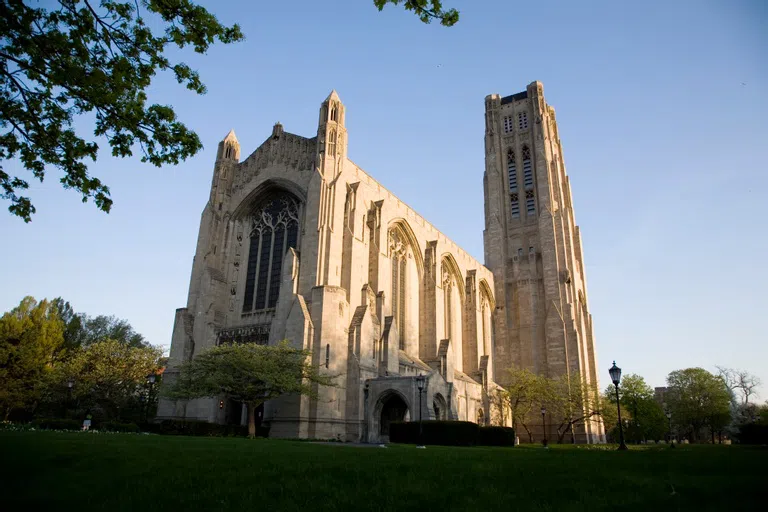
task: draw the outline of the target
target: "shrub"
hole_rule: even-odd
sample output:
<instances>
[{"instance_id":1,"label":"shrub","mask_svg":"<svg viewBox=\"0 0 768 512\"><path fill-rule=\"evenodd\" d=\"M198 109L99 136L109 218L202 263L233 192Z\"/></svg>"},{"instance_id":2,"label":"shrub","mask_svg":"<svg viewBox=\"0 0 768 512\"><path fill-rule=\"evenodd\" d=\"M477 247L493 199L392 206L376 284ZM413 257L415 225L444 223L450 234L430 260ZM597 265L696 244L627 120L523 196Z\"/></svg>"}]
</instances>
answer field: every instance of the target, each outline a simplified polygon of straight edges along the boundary
<instances>
[{"instance_id":1,"label":"shrub","mask_svg":"<svg viewBox=\"0 0 768 512\"><path fill-rule=\"evenodd\" d=\"M163 420L155 431L160 434L168 435L203 436L220 437L244 437L248 435L247 426L233 425L223 425L196 420ZM268 434L268 429L260 426L257 430L257 436L263 435L265 438Z\"/></svg>"},{"instance_id":2,"label":"shrub","mask_svg":"<svg viewBox=\"0 0 768 512\"><path fill-rule=\"evenodd\" d=\"M35 419L31 424L36 428L46 430L81 430L82 426L82 422L77 420L69 419L52 419Z\"/></svg>"},{"instance_id":3,"label":"shrub","mask_svg":"<svg viewBox=\"0 0 768 512\"><path fill-rule=\"evenodd\" d=\"M515 430L509 427L493 426L479 426L478 433L477 445L486 446L514 446L515 442Z\"/></svg>"},{"instance_id":4,"label":"shrub","mask_svg":"<svg viewBox=\"0 0 768 512\"><path fill-rule=\"evenodd\" d=\"M460 421L431 421L423 421L423 436L422 440L424 444L454 446L475 446L478 436L478 425L472 422ZM419 442L419 422L392 422L390 426L390 438L391 442L415 444Z\"/></svg>"},{"instance_id":5,"label":"shrub","mask_svg":"<svg viewBox=\"0 0 768 512\"><path fill-rule=\"evenodd\" d=\"M734 436L740 443L744 444L763 445L768 444L768 425L763 425L755 423L741 425L739 428L739 433Z\"/></svg>"},{"instance_id":6,"label":"shrub","mask_svg":"<svg viewBox=\"0 0 768 512\"><path fill-rule=\"evenodd\" d=\"M100 430L112 432L128 432L135 433L139 432L139 427L134 423L107 422L106 422L99 424L98 429Z\"/></svg>"},{"instance_id":7,"label":"shrub","mask_svg":"<svg viewBox=\"0 0 768 512\"><path fill-rule=\"evenodd\" d=\"M509 427L481 426L471 422L461 421L436 421L431 420L423 422L423 443L433 445L460 446L514 446L515 436L515 430ZM394 422L390 424L390 440L396 443L415 444L419 443L419 422Z\"/></svg>"}]
</instances>

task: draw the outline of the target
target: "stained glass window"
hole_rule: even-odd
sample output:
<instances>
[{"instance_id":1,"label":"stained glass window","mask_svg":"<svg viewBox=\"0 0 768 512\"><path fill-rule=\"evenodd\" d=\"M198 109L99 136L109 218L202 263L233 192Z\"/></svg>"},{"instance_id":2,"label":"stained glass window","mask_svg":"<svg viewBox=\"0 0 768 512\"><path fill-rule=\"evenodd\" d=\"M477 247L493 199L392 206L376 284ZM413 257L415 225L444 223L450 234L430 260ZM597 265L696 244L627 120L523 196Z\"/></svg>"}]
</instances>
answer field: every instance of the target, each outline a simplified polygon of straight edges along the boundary
<instances>
[{"instance_id":1,"label":"stained glass window","mask_svg":"<svg viewBox=\"0 0 768 512\"><path fill-rule=\"evenodd\" d=\"M282 266L285 254L289 247L296 248L298 240L299 219L298 215L299 207L298 202L289 194L281 194L270 198L260 204L250 217L251 228L250 243L243 308L244 312L275 307L279 296Z\"/></svg>"}]
</instances>

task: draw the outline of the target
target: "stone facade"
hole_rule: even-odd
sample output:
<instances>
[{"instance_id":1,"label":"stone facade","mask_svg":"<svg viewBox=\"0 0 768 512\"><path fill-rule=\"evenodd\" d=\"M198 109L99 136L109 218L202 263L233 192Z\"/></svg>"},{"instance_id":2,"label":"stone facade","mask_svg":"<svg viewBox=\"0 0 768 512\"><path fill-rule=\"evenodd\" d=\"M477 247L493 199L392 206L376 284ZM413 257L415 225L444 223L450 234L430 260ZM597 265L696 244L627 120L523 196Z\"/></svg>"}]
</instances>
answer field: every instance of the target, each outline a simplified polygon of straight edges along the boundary
<instances>
[{"instance_id":1,"label":"stone facade","mask_svg":"<svg viewBox=\"0 0 768 512\"><path fill-rule=\"evenodd\" d=\"M214 345L234 341L272 344L284 339L312 353L312 363L339 377L339 387L318 389L319 398L287 397L267 402L256 418L270 425L270 436L378 442L387 440L389 421L407 419L453 419L510 424L508 415L494 405L495 377L514 364L552 375L575 370L596 385L591 319L588 312L581 249L552 109L544 103L540 84L535 83L512 100L491 95L486 99L485 248L486 268L347 158L346 110L335 91L321 104L316 136L309 138L287 133L278 122L262 145L241 163L239 143L233 131L219 144L209 200L203 211L186 308L177 309L167 379L173 380L178 365ZM511 218L504 157L508 147L520 151L524 143L529 147L536 205L533 214ZM243 407L223 397L182 402L160 401L158 417L237 423L245 422ZM504 133L503 117L526 111L529 127ZM603 427L591 425L580 435L587 441L597 441ZM416 376L426 376L425 391L418 393Z\"/></svg>"},{"instance_id":2,"label":"stone facade","mask_svg":"<svg viewBox=\"0 0 768 512\"><path fill-rule=\"evenodd\" d=\"M346 108L335 91L321 104L317 134L310 139L286 132L276 123L270 137L241 163L240 146L233 131L219 145L209 200L203 210L187 305L176 312L168 374L171 380L179 364L212 346L227 341L274 343L284 339L312 353L312 362L324 371L341 375L338 388L318 388L319 398L287 397L268 402L257 417L270 425L270 436L378 442L387 438L389 421L401 419L454 419L487 422L494 414L488 392L495 389L493 315L495 304L493 274L347 158ZM244 422L242 406L220 398L186 402L160 401L159 418L187 418L218 422ZM415 376L426 375L426 387L420 401Z\"/></svg>"},{"instance_id":3,"label":"stone facade","mask_svg":"<svg viewBox=\"0 0 768 512\"><path fill-rule=\"evenodd\" d=\"M503 370L511 367L528 368L539 374L555 377L565 374L578 375L593 394L599 393L592 319L588 306L586 280L579 227L575 223L569 178L566 174L554 109L545 102L541 82L532 82L524 92L505 97L494 94L486 97L485 171L484 178L485 213L484 247L486 264L494 274L496 304L495 317L495 367L497 377L503 381ZM601 421L595 418L577 431L577 440L583 442L603 442L604 432ZM539 420L539 435L543 427Z\"/></svg>"}]
</instances>

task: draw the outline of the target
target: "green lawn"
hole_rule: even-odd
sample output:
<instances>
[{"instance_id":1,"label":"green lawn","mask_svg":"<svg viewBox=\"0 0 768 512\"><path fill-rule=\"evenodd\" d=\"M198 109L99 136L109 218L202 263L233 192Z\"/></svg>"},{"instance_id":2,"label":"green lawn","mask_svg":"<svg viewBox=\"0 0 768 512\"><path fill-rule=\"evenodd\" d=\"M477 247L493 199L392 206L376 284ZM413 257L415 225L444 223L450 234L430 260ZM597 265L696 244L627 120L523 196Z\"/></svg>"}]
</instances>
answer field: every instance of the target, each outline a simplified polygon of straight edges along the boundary
<instances>
[{"instance_id":1,"label":"green lawn","mask_svg":"<svg viewBox=\"0 0 768 512\"><path fill-rule=\"evenodd\" d=\"M655 512L680 509L719 510L733 509L758 510L767 502L767 449L730 446L689 446L621 452L568 447L464 448L392 446L386 449L314 444L290 441L136 435L39 432L0 432L0 480L3 490L0 502L3 510L151 511L156 510L336 510L420 510L424 511L553 510L651 510Z\"/></svg>"}]
</instances>

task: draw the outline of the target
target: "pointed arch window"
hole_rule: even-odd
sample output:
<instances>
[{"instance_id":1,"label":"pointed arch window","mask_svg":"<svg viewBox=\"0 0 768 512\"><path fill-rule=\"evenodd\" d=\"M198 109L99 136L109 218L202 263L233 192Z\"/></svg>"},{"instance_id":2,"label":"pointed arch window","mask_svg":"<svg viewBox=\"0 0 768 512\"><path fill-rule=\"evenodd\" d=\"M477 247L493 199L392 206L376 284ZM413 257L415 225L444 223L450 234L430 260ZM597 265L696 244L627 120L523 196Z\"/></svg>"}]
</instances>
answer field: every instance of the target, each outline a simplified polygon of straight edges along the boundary
<instances>
[{"instance_id":1,"label":"pointed arch window","mask_svg":"<svg viewBox=\"0 0 768 512\"><path fill-rule=\"evenodd\" d=\"M331 157L336 155L336 132L335 130L331 130L329 134L328 145L328 153Z\"/></svg>"},{"instance_id":2,"label":"pointed arch window","mask_svg":"<svg viewBox=\"0 0 768 512\"><path fill-rule=\"evenodd\" d=\"M517 192L517 175L515 155L513 150L509 149L507 156L507 166L508 174L509 192L512 193Z\"/></svg>"},{"instance_id":3,"label":"pointed arch window","mask_svg":"<svg viewBox=\"0 0 768 512\"><path fill-rule=\"evenodd\" d=\"M533 190L533 178L531 158L530 150L527 146L523 146L522 154L523 162L523 168L524 186L525 190Z\"/></svg>"},{"instance_id":4,"label":"pointed arch window","mask_svg":"<svg viewBox=\"0 0 768 512\"><path fill-rule=\"evenodd\" d=\"M296 248L298 243L299 217L299 204L290 194L284 193L269 198L260 204L250 217L250 243L243 306L243 312L256 311L275 307L279 296L283 258L289 247Z\"/></svg>"},{"instance_id":5,"label":"pointed arch window","mask_svg":"<svg viewBox=\"0 0 768 512\"><path fill-rule=\"evenodd\" d=\"M338 107L334 105L331 109L331 121L335 121L334 122L338 121L337 116L338 118L337 108Z\"/></svg>"},{"instance_id":6,"label":"pointed arch window","mask_svg":"<svg viewBox=\"0 0 768 512\"><path fill-rule=\"evenodd\" d=\"M452 288L453 282L451 274L443 263L442 272L442 285L444 297L444 335L446 339L452 339L453 331L452 326L453 322L452 313Z\"/></svg>"},{"instance_id":7,"label":"pointed arch window","mask_svg":"<svg viewBox=\"0 0 768 512\"><path fill-rule=\"evenodd\" d=\"M389 244L391 271L392 278L391 283L392 316L398 330L400 349L405 349L405 331L407 310L406 305L407 269L407 244L403 236L396 228L389 232Z\"/></svg>"},{"instance_id":8,"label":"pointed arch window","mask_svg":"<svg viewBox=\"0 0 768 512\"><path fill-rule=\"evenodd\" d=\"M514 193L510 194L511 210L511 214L512 218L519 218L520 214L519 193Z\"/></svg>"},{"instance_id":9,"label":"pointed arch window","mask_svg":"<svg viewBox=\"0 0 768 512\"><path fill-rule=\"evenodd\" d=\"M481 329L482 341L482 356L488 355L489 347L489 332L490 334L489 325L489 305L487 300L484 294L481 299L481 323L482 331Z\"/></svg>"},{"instance_id":10,"label":"pointed arch window","mask_svg":"<svg viewBox=\"0 0 768 512\"><path fill-rule=\"evenodd\" d=\"M535 202L534 191L529 189L526 193L526 208L527 216L535 215L536 211Z\"/></svg>"}]
</instances>

